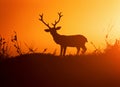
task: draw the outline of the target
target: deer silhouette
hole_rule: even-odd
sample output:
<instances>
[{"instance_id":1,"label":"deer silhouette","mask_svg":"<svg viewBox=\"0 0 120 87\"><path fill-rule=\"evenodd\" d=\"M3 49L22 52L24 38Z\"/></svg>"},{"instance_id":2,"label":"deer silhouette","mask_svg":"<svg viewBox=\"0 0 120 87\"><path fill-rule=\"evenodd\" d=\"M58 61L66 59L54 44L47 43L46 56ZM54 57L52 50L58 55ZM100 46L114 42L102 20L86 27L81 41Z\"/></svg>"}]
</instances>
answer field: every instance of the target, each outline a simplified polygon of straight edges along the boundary
<instances>
[{"instance_id":1,"label":"deer silhouette","mask_svg":"<svg viewBox=\"0 0 120 87\"><path fill-rule=\"evenodd\" d=\"M65 56L66 51L67 47L76 47L77 49L77 56L79 53L81 47L82 49L82 53L85 53L87 49L85 46L85 43L88 42L86 37L82 35L71 35L69 36L65 35L61 35L57 33L58 32L56 31L61 29L61 26L56 26L60 21L60 20L63 15L61 13L60 11L58 14L59 17L58 20L55 20L55 23L51 23L52 25L52 27L50 27L49 23L46 23L43 19L43 14L39 15L40 16L39 20L45 25L49 28L44 30L47 32L50 32L51 36L52 34L53 39L56 43L60 45L61 49L60 54L61 56Z\"/></svg>"}]
</instances>

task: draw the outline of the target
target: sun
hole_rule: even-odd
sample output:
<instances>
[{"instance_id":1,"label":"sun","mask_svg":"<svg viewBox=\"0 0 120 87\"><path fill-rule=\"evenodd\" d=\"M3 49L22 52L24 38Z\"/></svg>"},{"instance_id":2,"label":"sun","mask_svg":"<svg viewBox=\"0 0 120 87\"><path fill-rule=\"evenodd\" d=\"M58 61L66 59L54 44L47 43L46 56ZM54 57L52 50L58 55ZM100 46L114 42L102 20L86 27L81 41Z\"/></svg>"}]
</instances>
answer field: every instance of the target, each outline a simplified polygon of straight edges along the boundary
<instances>
[{"instance_id":1,"label":"sun","mask_svg":"<svg viewBox=\"0 0 120 87\"><path fill-rule=\"evenodd\" d=\"M113 35L114 39L116 39L120 38L120 17L117 17L115 20L114 24L113 25L113 29L111 31Z\"/></svg>"}]
</instances>

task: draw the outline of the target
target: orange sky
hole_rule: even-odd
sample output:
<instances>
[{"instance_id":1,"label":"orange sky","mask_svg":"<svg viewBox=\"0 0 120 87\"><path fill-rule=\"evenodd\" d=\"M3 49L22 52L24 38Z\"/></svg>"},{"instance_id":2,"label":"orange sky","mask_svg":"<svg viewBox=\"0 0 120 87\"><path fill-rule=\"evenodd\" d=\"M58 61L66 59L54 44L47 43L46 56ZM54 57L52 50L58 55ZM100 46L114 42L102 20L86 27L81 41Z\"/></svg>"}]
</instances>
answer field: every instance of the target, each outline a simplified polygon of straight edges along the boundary
<instances>
[{"instance_id":1,"label":"orange sky","mask_svg":"<svg viewBox=\"0 0 120 87\"><path fill-rule=\"evenodd\" d=\"M95 50L94 49L90 43L91 41L98 47L99 47L103 48L105 44L105 36L107 32L107 28L109 24L114 26L111 32L110 33L110 41L116 39L114 38L119 38L120 34L119 35L120 29L120 0L0 0L0 15L1 19L0 24L0 34L9 39L11 38L11 34L12 34L14 30L18 33L19 40L23 46L24 48L24 42L31 46L31 45L36 48L38 48L39 52L42 52L45 48L49 49L46 51L52 53L56 48L58 53L59 51L59 45L55 44L55 43L52 39L51 35L48 33L44 32L45 26L38 20L39 16L40 13L44 13L45 20L50 23L55 21L54 20L58 18L57 12L62 12L63 16L59 24L58 25L62 26L61 30L57 32L61 33L59 34L71 35L78 34L82 34L88 38L89 43L87 43L87 45L88 51L93 50ZM72 50L77 49L73 48L66 51L69 53L74 53L77 51L73 52Z\"/></svg>"}]
</instances>

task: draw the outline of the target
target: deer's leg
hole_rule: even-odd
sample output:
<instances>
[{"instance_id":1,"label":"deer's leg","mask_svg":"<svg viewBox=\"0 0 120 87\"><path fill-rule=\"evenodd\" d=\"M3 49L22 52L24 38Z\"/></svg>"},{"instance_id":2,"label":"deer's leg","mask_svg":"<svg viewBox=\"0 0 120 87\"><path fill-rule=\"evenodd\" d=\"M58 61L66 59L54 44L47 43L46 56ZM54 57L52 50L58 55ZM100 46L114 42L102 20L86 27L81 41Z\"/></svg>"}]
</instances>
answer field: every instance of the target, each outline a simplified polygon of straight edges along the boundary
<instances>
[{"instance_id":1,"label":"deer's leg","mask_svg":"<svg viewBox=\"0 0 120 87\"><path fill-rule=\"evenodd\" d=\"M88 49L84 46L82 46L82 53L83 55L86 51Z\"/></svg>"},{"instance_id":2,"label":"deer's leg","mask_svg":"<svg viewBox=\"0 0 120 87\"><path fill-rule=\"evenodd\" d=\"M64 47L63 56L65 56L67 46L66 48L66 46Z\"/></svg>"},{"instance_id":3,"label":"deer's leg","mask_svg":"<svg viewBox=\"0 0 120 87\"><path fill-rule=\"evenodd\" d=\"M75 55L78 55L80 50L80 47L77 47L77 54Z\"/></svg>"},{"instance_id":4,"label":"deer's leg","mask_svg":"<svg viewBox=\"0 0 120 87\"><path fill-rule=\"evenodd\" d=\"M63 46L61 46L60 50L61 48L60 55L61 57L63 54Z\"/></svg>"}]
</instances>

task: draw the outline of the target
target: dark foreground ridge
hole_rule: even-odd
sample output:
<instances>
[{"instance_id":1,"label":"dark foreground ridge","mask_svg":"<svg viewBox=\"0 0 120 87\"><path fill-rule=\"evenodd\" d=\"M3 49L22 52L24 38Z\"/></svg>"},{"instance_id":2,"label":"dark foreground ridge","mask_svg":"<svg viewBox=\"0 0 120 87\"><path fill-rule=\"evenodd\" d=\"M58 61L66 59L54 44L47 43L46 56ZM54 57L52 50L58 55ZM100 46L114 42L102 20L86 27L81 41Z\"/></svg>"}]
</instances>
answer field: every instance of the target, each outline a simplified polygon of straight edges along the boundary
<instances>
[{"instance_id":1,"label":"dark foreground ridge","mask_svg":"<svg viewBox=\"0 0 120 87\"><path fill-rule=\"evenodd\" d=\"M4 60L1 62L0 63L0 87L120 87L120 59L116 57L111 58L104 55L92 55L86 56L88 55L78 56L70 56L62 57L45 54L28 54L30 55L25 55L14 58Z\"/></svg>"}]
</instances>

